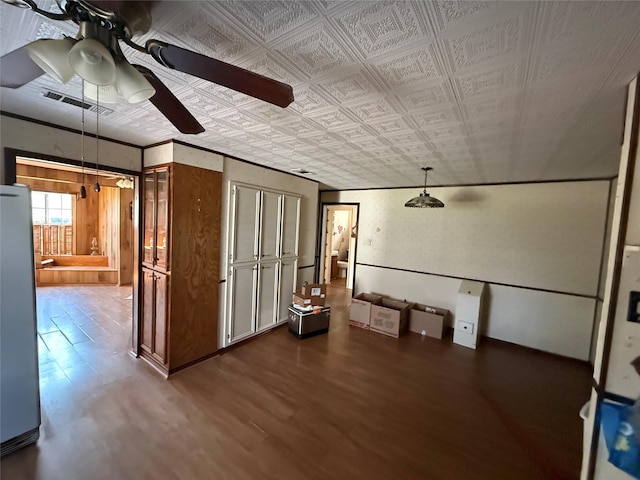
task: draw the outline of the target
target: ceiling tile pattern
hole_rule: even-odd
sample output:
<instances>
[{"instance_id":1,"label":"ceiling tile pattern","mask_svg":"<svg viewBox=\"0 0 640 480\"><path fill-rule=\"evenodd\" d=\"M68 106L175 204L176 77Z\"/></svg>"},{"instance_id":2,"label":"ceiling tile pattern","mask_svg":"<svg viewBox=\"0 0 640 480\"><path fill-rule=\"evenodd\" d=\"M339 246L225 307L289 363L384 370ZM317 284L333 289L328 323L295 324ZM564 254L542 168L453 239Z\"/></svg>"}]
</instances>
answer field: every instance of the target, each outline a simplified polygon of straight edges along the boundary
<instances>
[{"instance_id":1,"label":"ceiling tile pattern","mask_svg":"<svg viewBox=\"0 0 640 480\"><path fill-rule=\"evenodd\" d=\"M617 172L626 84L640 71L640 2L551 2L545 1L489 2L459 0L417 1L215 1L158 1L153 4L153 30L135 40L140 44L153 37L292 84L296 101L285 110L191 76L162 67L146 55L123 46L127 59L151 68L207 129L198 136L181 135L150 103L108 105L112 112L100 118L100 134L142 146L173 138L285 171L303 167L327 189L417 186L422 182L421 166L432 165L431 185L611 177ZM0 90L0 109L79 130L81 110L41 96L47 89L80 99L81 83L77 77L64 86L45 76L18 89ZM59 38L76 35L77 27L72 22L56 22L2 3L0 7L0 55L40 38ZM57 11L55 0L36 0L42 9ZM90 132L96 125L92 117L85 124Z\"/></svg>"}]
</instances>

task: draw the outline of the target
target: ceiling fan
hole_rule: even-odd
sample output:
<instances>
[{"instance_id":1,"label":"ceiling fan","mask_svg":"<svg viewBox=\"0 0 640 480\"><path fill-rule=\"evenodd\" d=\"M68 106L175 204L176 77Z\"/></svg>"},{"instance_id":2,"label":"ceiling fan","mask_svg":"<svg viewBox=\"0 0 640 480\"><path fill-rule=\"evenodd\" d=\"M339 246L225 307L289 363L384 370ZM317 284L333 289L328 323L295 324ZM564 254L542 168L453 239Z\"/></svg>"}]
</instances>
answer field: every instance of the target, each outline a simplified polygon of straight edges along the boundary
<instances>
[{"instance_id":1,"label":"ceiling fan","mask_svg":"<svg viewBox=\"0 0 640 480\"><path fill-rule=\"evenodd\" d=\"M75 38L37 40L0 57L0 87L17 88L47 73L65 84L77 73L84 80L85 92L90 98L106 100L124 97L130 104L148 99L182 134L197 134L205 131L202 126L151 70L141 65L129 64L120 47L120 41L135 50L151 55L161 66L187 73L284 108L294 100L292 86L224 62L159 40L150 39L142 47L132 40L133 36L147 33L151 26L151 1L107 0L56 0L62 13L54 13L40 9L34 0L1 0L6 3L22 8L27 8L51 20L72 21L80 27Z\"/></svg>"}]
</instances>

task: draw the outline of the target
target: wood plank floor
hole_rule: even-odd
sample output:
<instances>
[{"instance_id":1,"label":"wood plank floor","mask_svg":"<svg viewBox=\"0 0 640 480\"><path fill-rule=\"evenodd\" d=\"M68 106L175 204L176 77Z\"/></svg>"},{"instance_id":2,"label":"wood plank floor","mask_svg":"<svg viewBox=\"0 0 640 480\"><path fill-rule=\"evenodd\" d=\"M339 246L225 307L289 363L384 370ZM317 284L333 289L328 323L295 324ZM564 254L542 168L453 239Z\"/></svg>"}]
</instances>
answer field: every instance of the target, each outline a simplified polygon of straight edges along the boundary
<instances>
[{"instance_id":1,"label":"wood plank floor","mask_svg":"<svg viewBox=\"0 0 640 480\"><path fill-rule=\"evenodd\" d=\"M43 421L39 443L5 457L0 464L3 479L89 480L106 479L448 479L578 479L583 428L578 413L589 394L590 368L585 363L563 359L495 341L485 341L476 352L452 344L450 337L441 341L412 334L395 339L347 326L346 290L329 288L328 297L332 310L330 333L300 341L281 328L164 380L142 361L128 356L130 329L130 288L103 286L80 287L46 287L38 289L42 407Z\"/></svg>"}]
</instances>

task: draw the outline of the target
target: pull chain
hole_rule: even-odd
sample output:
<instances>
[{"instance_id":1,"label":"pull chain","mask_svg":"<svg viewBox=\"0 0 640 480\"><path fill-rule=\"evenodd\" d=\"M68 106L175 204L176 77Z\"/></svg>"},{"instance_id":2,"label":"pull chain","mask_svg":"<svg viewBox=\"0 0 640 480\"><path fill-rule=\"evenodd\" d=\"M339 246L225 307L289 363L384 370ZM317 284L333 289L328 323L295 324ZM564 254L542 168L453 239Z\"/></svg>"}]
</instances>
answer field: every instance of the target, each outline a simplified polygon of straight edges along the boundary
<instances>
[{"instance_id":1,"label":"pull chain","mask_svg":"<svg viewBox=\"0 0 640 480\"><path fill-rule=\"evenodd\" d=\"M100 192L100 186L98 177L99 161L99 96L100 86L97 86L96 89L96 182L94 188L95 192Z\"/></svg>"},{"instance_id":2,"label":"pull chain","mask_svg":"<svg viewBox=\"0 0 640 480\"><path fill-rule=\"evenodd\" d=\"M85 87L84 83L84 79L82 79L82 105L83 103L81 118L81 154L82 176L82 184L80 190L80 197L84 199L88 195L86 194L85 179L85 173L84 162L85 158L84 137L85 115L85 107L84 109L85 100L84 91Z\"/></svg>"}]
</instances>

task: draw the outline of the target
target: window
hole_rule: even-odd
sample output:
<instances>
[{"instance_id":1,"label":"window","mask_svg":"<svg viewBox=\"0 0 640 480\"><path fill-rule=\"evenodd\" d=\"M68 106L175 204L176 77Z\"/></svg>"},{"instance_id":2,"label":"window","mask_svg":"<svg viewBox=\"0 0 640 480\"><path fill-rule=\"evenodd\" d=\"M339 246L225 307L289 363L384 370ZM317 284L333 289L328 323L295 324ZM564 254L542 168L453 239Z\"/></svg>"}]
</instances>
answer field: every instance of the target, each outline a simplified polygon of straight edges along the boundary
<instances>
[{"instance_id":1,"label":"window","mask_svg":"<svg viewBox=\"0 0 640 480\"><path fill-rule=\"evenodd\" d=\"M73 194L68 194L36 191L32 191L32 216L34 243L34 250L36 254L49 255L73 255Z\"/></svg>"},{"instance_id":2,"label":"window","mask_svg":"<svg viewBox=\"0 0 640 480\"><path fill-rule=\"evenodd\" d=\"M73 210L72 205L74 195L57 193L32 191L32 214L33 224L40 225L48 224L51 225L72 225L72 214Z\"/></svg>"}]
</instances>

